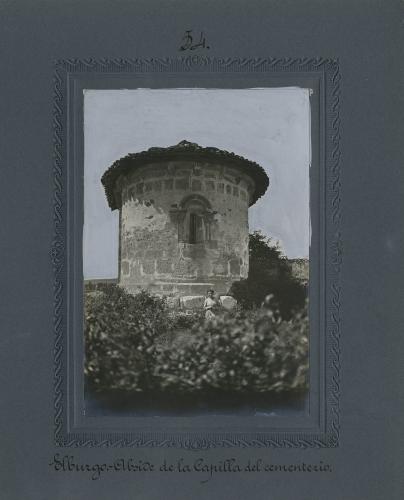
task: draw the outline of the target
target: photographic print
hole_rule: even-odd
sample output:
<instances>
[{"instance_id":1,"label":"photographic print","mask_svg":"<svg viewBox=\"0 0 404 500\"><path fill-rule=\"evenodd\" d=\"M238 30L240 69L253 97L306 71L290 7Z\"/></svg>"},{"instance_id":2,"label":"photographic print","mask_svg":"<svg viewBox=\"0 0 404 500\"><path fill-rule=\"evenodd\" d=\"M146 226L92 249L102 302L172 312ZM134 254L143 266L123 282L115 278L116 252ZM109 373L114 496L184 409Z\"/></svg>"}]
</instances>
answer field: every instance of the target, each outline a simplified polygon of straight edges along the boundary
<instances>
[{"instance_id":1,"label":"photographic print","mask_svg":"<svg viewBox=\"0 0 404 500\"><path fill-rule=\"evenodd\" d=\"M253 415L281 416L305 411L309 386L309 289L311 132L310 89L295 87L233 89L196 88L84 90L84 225L83 230L85 415L144 416Z\"/></svg>"},{"instance_id":2,"label":"photographic print","mask_svg":"<svg viewBox=\"0 0 404 500\"><path fill-rule=\"evenodd\" d=\"M400 390L403 353L402 263L404 202L402 64L403 2L347 2L326 0L322 2L63 2L11 0L1 3L1 54L2 188L1 366L3 385L0 497L6 500L227 500L402 500L401 446L403 403Z\"/></svg>"}]
</instances>

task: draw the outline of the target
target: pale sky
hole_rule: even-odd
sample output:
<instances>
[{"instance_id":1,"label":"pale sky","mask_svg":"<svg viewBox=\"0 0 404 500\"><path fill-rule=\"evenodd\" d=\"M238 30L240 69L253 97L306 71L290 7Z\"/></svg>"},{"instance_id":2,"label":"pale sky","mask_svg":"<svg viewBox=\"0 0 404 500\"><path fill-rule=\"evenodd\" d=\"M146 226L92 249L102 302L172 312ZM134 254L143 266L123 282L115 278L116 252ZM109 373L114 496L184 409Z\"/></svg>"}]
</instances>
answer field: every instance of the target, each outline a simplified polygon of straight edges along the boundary
<instances>
[{"instance_id":1,"label":"pale sky","mask_svg":"<svg viewBox=\"0 0 404 500\"><path fill-rule=\"evenodd\" d=\"M130 153L135 153L153 147L168 147L184 140L233 152L261 165L269 175L270 185L265 195L249 209L250 232L259 229L274 240L278 240L285 255L290 258L308 257L310 240L309 203L309 170L311 158L309 89L291 87L250 89L176 89L84 90L84 133L85 149L83 259L84 279L115 278L118 274L118 211L110 211L100 179L105 170L116 160Z\"/></svg>"}]
</instances>

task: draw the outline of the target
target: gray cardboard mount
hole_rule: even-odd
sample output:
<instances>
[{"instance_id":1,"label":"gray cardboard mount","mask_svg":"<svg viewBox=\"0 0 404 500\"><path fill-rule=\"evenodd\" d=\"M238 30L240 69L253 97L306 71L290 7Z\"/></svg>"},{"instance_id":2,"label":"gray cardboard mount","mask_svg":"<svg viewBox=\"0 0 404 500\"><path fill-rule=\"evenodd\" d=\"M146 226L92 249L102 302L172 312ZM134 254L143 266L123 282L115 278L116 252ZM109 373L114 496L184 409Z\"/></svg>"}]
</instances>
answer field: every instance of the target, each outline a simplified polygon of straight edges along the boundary
<instances>
[{"instance_id":1,"label":"gray cardboard mount","mask_svg":"<svg viewBox=\"0 0 404 500\"><path fill-rule=\"evenodd\" d=\"M397 1L329 1L240 2L155 1L7 2L0 3L1 173L1 332L0 371L2 380L0 497L6 500L157 499L246 498L272 500L354 500L401 499L404 493L402 476L403 410L402 372L403 346L403 167L403 5ZM74 233L80 220L80 143L73 140L78 129L71 117L80 117L80 105L74 94L86 78L98 83L110 72L116 81L141 74L155 87L184 82L184 75L198 85L203 80L214 86L238 86L264 79L269 86L274 78L310 78L313 85L319 84L327 102L312 101L312 109L324 110L324 121L318 120L319 154L317 175L321 177L321 165L328 165L330 174L311 209L324 223L325 242L316 260L331 270L324 279L325 327L317 323L318 360L323 352L326 371L312 397L318 404L318 432L265 432L266 422L256 424L263 431L254 436L254 421L235 426L233 419L198 427L197 422L186 421L186 430L163 420L139 434L130 422L78 422L80 378L75 370L79 353L77 337L69 337L77 296L77 240L63 237ZM179 51L183 34L188 29L204 32L210 48L189 56ZM140 461L154 464L154 471L134 470ZM321 287L310 296L322 303ZM264 469L268 464L285 466L287 470ZM228 472L226 464L238 465L243 470ZM298 463L300 470L288 471Z\"/></svg>"}]
</instances>

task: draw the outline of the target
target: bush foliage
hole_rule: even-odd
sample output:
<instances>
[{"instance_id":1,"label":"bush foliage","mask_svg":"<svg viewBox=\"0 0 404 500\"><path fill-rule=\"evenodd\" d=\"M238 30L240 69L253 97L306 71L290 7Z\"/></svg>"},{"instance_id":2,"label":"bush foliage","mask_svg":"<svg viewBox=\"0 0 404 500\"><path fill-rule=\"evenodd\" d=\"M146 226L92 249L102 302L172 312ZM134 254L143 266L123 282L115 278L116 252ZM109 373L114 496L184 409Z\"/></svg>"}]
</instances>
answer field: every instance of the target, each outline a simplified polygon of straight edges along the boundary
<instances>
[{"instance_id":1,"label":"bush foliage","mask_svg":"<svg viewBox=\"0 0 404 500\"><path fill-rule=\"evenodd\" d=\"M262 310L253 314L224 314L217 317L215 321L195 325L190 334L193 340L174 350L166 349L161 352L155 372L159 379L162 388L183 392L196 391L225 390L231 392L257 392L294 390L306 388L308 346L307 333L307 316L300 314L288 322L276 320L271 310Z\"/></svg>"},{"instance_id":2,"label":"bush foliage","mask_svg":"<svg viewBox=\"0 0 404 500\"><path fill-rule=\"evenodd\" d=\"M243 392L289 391L306 389L308 361L308 318L304 309L288 321L283 320L272 311L271 305L257 310L218 314L214 320L206 323L200 313L189 315L169 310L164 299L142 292L133 297L115 285L106 285L101 290L86 294L85 315L85 341L86 357L85 372L90 386L96 390L124 389L130 391L162 391L178 393L190 393L210 391ZM178 329L183 330L189 339L178 346L158 344L157 340L160 336L170 334L175 335Z\"/></svg>"},{"instance_id":3,"label":"bush foliage","mask_svg":"<svg viewBox=\"0 0 404 500\"><path fill-rule=\"evenodd\" d=\"M164 300L151 295L144 291L132 296L116 285L106 285L98 291L86 294L85 307L85 346L86 360L85 371L91 385L99 389L119 389L142 390L154 387L154 376L156 345L155 339L166 331L168 319L168 311Z\"/></svg>"},{"instance_id":4,"label":"bush foliage","mask_svg":"<svg viewBox=\"0 0 404 500\"><path fill-rule=\"evenodd\" d=\"M256 231L249 235L249 271L248 278L234 283L230 292L242 307L250 309L256 307L260 307L267 295L272 295L275 308L283 318L288 319L292 317L294 312L304 307L307 293L305 287L294 277L290 263L283 255L278 246L272 244L270 239L265 237L261 232Z\"/></svg>"}]
</instances>

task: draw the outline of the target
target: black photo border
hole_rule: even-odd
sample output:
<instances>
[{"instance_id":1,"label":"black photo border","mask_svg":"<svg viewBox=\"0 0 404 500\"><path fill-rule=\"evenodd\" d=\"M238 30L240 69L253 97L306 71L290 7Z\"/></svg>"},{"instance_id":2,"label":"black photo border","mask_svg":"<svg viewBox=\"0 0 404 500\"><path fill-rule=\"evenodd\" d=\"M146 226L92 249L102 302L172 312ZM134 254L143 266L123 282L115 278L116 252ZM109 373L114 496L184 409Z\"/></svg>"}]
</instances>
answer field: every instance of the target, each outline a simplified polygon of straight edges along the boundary
<instances>
[{"instance_id":1,"label":"black photo border","mask_svg":"<svg viewBox=\"0 0 404 500\"><path fill-rule=\"evenodd\" d=\"M225 447L321 448L338 446L340 439L340 385L341 287L340 280L342 261L341 212L341 163L340 134L341 76L338 60L324 58L214 58L195 55L175 58L119 59L64 59L55 62L53 131L54 147L53 179L54 183L54 236L51 253L54 275L54 444L63 447L179 447L189 449L203 449ZM309 413L306 418L239 417L147 418L86 417L84 411L82 308L83 283L81 246L83 215L83 88L128 88L149 87L160 88L192 86L219 88L237 88L267 86L304 86L313 90L310 100L312 116L312 164L310 170L310 208L312 228L312 242L310 252L310 382Z\"/></svg>"}]
</instances>

